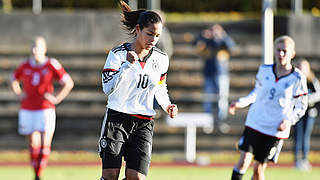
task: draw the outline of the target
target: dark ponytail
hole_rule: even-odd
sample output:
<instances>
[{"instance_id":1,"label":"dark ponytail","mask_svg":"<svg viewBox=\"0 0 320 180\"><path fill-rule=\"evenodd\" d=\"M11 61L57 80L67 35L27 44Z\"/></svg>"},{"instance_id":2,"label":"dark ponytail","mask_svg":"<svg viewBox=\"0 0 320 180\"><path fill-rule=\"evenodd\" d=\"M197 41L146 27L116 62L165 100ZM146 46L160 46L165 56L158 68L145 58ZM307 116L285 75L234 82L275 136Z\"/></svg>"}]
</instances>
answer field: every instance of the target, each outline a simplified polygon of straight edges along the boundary
<instances>
[{"instance_id":1,"label":"dark ponytail","mask_svg":"<svg viewBox=\"0 0 320 180\"><path fill-rule=\"evenodd\" d=\"M124 1L120 0L119 0L119 4L121 8L123 13L123 17L121 21L126 28L129 32L131 34L135 36L136 34L135 28L137 24L138 24L141 30L145 27L147 27L150 25L158 23L162 23L161 17L156 12L152 11L148 11L144 9L140 9L135 11L132 11L130 7Z\"/></svg>"}]
</instances>

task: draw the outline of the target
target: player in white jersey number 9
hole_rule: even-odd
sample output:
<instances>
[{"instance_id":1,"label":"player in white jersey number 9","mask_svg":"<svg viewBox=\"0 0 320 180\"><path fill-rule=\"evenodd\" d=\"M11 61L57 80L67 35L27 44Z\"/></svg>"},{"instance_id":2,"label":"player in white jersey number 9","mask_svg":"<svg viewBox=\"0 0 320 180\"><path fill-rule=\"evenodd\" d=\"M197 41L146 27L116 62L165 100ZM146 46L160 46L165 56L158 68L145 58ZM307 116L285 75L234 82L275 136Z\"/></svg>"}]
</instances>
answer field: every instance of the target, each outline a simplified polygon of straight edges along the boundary
<instances>
[{"instance_id":1,"label":"player in white jersey number 9","mask_svg":"<svg viewBox=\"0 0 320 180\"><path fill-rule=\"evenodd\" d=\"M235 114L236 109L245 107L251 104L246 120L244 132L239 142L240 158L233 170L232 176L232 180L240 180L250 165L253 157L255 160L252 180L264 179L264 172L267 166L268 161L276 162L282 147L283 139L287 139L289 135L291 125L294 125L305 113L307 106L307 89L306 78L300 70L292 66L291 62L295 55L295 42L290 36L281 36L275 40L275 64L269 65L261 65L257 74L255 87L248 96L240 98L238 101L232 103L229 108L230 114Z\"/></svg>"}]
</instances>

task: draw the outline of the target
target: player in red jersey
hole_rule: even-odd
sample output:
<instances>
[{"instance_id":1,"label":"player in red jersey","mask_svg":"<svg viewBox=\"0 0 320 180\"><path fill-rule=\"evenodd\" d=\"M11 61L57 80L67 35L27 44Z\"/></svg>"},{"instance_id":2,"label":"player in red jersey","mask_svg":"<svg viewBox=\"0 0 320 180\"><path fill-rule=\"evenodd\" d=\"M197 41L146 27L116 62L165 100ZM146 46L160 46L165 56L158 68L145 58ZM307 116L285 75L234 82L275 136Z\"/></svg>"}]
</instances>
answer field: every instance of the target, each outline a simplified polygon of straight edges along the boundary
<instances>
[{"instance_id":1,"label":"player in red jersey","mask_svg":"<svg viewBox=\"0 0 320 180\"><path fill-rule=\"evenodd\" d=\"M30 151L31 162L35 172L35 179L39 180L42 170L46 167L51 149L51 143L55 128L56 115L55 114L55 105L60 103L69 93L75 84L72 79L57 60L46 56L47 47L45 39L42 37L36 37L33 42L31 50L31 56L18 67L13 73L11 85L13 92L17 95L21 102L21 108L19 112L19 125L18 130L19 134L28 136L28 139ZM56 93L54 93L53 81L58 81L61 85L60 90Z\"/></svg>"}]
</instances>

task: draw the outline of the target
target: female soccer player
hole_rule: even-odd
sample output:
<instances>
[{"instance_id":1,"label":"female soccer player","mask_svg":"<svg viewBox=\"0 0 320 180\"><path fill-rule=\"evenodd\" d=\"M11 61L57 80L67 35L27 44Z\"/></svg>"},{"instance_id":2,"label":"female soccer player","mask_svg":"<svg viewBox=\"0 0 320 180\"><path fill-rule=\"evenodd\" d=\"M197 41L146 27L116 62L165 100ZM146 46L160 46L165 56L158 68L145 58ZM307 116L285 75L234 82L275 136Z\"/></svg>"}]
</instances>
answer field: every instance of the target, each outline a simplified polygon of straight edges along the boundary
<instances>
[{"instance_id":1,"label":"female soccer player","mask_svg":"<svg viewBox=\"0 0 320 180\"><path fill-rule=\"evenodd\" d=\"M240 180L252 161L253 156L256 161L253 166L254 170L253 177L254 180L260 180L264 179L264 172L267 166L268 160L276 162L282 146L283 140L288 138L291 125L294 125L305 113L307 106L307 89L306 78L301 71L293 67L291 62L295 55L295 42L290 36L281 36L275 40L275 64L271 65L261 65L256 76L256 82L255 87L248 96L241 98L230 105L229 110L230 114L234 115L237 108L242 108L252 104L248 113L243 134L239 142L240 155L240 159L233 169L232 180Z\"/></svg>"},{"instance_id":2,"label":"female soccer player","mask_svg":"<svg viewBox=\"0 0 320 180\"><path fill-rule=\"evenodd\" d=\"M153 108L154 97L159 104L168 114L172 118L176 116L178 112L177 106L171 103L168 95L165 81L169 63L168 56L157 48L155 46L159 39L163 26L162 21L159 15L153 11L140 10L132 11L128 5L122 1L119 1L123 12L123 16L122 23L134 37L132 43L125 43L112 49L109 53L105 63L102 75L102 85L104 93L108 95L107 110L102 126L99 149L102 160L102 175L101 180L114 180L118 179L123 157L126 162L126 168L125 175L127 180L145 179L149 168L151 157L152 141L154 122L152 116L156 114Z\"/></svg>"},{"instance_id":3,"label":"female soccer player","mask_svg":"<svg viewBox=\"0 0 320 180\"><path fill-rule=\"evenodd\" d=\"M45 39L42 37L36 37L33 42L31 50L31 57L25 61L14 71L11 84L14 93L17 95L21 102L21 108L19 112L19 123L18 132L23 135L27 135L29 143L31 162L35 172L35 179L39 180L43 169L46 167L51 149L51 143L55 128L56 115L55 112L55 105L60 103L69 93L74 86L74 82L68 74L57 60L46 56L47 47ZM61 88L55 95L54 93L53 81L59 81ZM22 88L20 85L21 82Z\"/></svg>"}]
</instances>

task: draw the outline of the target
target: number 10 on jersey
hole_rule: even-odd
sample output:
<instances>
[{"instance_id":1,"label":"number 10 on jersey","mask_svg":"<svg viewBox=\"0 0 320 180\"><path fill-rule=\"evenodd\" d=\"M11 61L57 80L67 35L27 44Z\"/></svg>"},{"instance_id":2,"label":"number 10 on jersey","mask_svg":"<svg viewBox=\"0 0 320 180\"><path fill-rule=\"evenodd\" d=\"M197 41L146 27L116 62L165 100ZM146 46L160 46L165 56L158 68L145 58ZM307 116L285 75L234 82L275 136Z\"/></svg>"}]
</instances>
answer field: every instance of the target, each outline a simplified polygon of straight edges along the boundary
<instances>
[{"instance_id":1,"label":"number 10 on jersey","mask_svg":"<svg viewBox=\"0 0 320 180\"><path fill-rule=\"evenodd\" d=\"M137 87L137 88L141 88L140 87L144 89L147 87L149 79L149 76L147 74L141 75L143 74L139 74L139 81Z\"/></svg>"}]
</instances>

